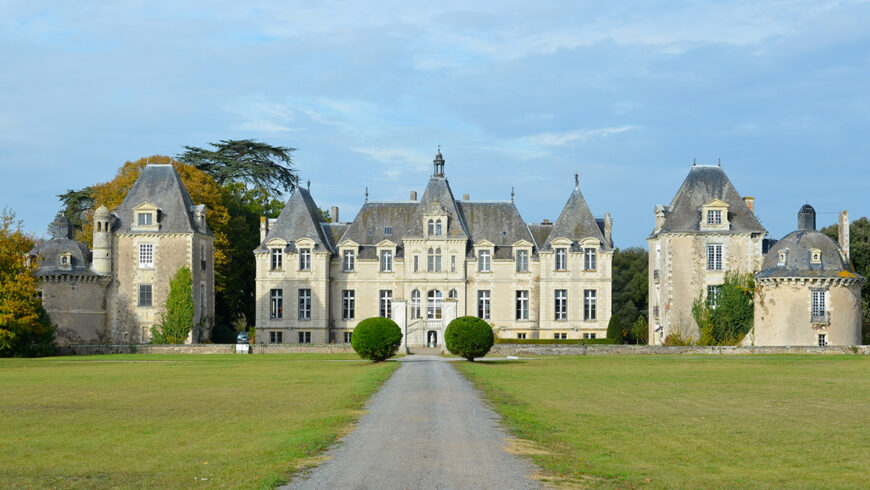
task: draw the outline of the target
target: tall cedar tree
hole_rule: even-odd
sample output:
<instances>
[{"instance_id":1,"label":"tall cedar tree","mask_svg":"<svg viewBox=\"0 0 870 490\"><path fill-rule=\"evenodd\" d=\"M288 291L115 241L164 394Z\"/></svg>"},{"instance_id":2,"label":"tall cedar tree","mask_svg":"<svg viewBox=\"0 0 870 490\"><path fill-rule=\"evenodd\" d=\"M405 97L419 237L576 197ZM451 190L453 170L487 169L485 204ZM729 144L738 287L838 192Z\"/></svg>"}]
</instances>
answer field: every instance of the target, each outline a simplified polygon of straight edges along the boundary
<instances>
[{"instance_id":1,"label":"tall cedar tree","mask_svg":"<svg viewBox=\"0 0 870 490\"><path fill-rule=\"evenodd\" d=\"M34 240L21 231L21 222L15 220L14 212L4 209L0 218L0 357L50 355L53 351L54 329L38 295L37 286L37 278L33 275L38 264L26 261L26 254L34 247Z\"/></svg>"},{"instance_id":2,"label":"tall cedar tree","mask_svg":"<svg viewBox=\"0 0 870 490\"><path fill-rule=\"evenodd\" d=\"M192 286L192 273L188 267L181 267L170 281L170 289L166 302L166 313L162 316L160 324L151 328L152 344L183 344L190 333L193 326L194 314L194 308Z\"/></svg>"},{"instance_id":3,"label":"tall cedar tree","mask_svg":"<svg viewBox=\"0 0 870 490\"><path fill-rule=\"evenodd\" d=\"M623 341L630 343L646 343L637 334L633 327L647 307L648 303L648 252L641 248L634 247L625 249L616 249L613 256L612 309L612 316L609 324L607 337L612 339L619 343Z\"/></svg>"}]
</instances>

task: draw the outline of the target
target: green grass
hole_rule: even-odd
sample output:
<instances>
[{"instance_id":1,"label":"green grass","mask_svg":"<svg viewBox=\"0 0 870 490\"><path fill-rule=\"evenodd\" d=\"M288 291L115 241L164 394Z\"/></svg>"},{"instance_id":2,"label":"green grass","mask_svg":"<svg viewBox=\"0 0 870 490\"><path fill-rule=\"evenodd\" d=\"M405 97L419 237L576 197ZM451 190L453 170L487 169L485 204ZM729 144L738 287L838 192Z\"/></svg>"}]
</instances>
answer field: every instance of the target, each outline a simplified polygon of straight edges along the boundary
<instances>
[{"instance_id":1,"label":"green grass","mask_svg":"<svg viewBox=\"0 0 870 490\"><path fill-rule=\"evenodd\" d=\"M491 361L456 363L457 367L483 390L514 435L533 442L542 454L529 453L549 477L566 485L627 488L637 486L699 488L719 487L866 488L870 474L870 358L861 356L651 357L592 356L507 362Z\"/></svg>"},{"instance_id":2,"label":"green grass","mask_svg":"<svg viewBox=\"0 0 870 490\"><path fill-rule=\"evenodd\" d=\"M373 364L361 360L355 354L243 356L225 355L125 355L32 359L0 359L0 487L170 488L211 487L267 487L285 480L302 464L325 449L358 417L365 401L398 366L396 362Z\"/></svg>"}]
</instances>

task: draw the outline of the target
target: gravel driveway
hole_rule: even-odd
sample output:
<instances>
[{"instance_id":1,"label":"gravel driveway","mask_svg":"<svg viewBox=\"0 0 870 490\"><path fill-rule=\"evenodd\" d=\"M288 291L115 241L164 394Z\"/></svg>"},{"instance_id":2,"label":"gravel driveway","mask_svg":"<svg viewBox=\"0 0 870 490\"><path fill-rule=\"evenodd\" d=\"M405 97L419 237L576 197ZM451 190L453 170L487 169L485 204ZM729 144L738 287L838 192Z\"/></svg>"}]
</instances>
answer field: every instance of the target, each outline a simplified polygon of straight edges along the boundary
<instances>
[{"instance_id":1,"label":"gravel driveway","mask_svg":"<svg viewBox=\"0 0 870 490\"><path fill-rule=\"evenodd\" d=\"M505 434L498 424L498 416L484 404L468 382L443 357L414 355L402 358L402 365L369 402L367 411L356 428L340 445L328 452L329 460L283 488L352 489L401 489L418 488L457 489L477 488L498 489L538 488L537 484L528 478L534 469L529 462L504 452Z\"/></svg>"}]
</instances>

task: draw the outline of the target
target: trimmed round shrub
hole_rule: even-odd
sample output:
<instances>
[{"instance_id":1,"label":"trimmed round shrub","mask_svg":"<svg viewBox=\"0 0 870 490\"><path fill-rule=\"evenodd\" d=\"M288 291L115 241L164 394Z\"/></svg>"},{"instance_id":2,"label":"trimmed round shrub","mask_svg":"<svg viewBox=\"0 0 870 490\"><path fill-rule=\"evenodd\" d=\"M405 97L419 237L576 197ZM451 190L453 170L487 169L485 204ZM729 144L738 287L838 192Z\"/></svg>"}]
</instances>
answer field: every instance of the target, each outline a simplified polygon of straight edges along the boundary
<instances>
[{"instance_id":1,"label":"trimmed round shrub","mask_svg":"<svg viewBox=\"0 0 870 490\"><path fill-rule=\"evenodd\" d=\"M379 317L373 317L361 321L354 330L351 340L352 347L362 358L380 362L396 355L401 344L402 334L400 327L391 319Z\"/></svg>"},{"instance_id":2,"label":"trimmed round shrub","mask_svg":"<svg viewBox=\"0 0 870 490\"><path fill-rule=\"evenodd\" d=\"M495 341L491 326L485 321L479 318L471 316L464 316L451 321L444 334L446 347L452 354L461 356L469 361L473 361L475 357L483 357L490 349Z\"/></svg>"}]
</instances>

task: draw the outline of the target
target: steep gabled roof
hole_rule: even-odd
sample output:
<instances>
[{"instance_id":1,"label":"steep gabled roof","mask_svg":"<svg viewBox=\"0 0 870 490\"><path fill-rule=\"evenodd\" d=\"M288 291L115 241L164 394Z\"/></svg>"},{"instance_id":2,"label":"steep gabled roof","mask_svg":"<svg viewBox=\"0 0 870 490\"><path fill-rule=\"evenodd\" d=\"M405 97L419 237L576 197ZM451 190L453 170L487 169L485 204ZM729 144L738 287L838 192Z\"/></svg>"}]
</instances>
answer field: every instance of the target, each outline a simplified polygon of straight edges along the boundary
<instances>
[{"instance_id":1,"label":"steep gabled roof","mask_svg":"<svg viewBox=\"0 0 870 490\"><path fill-rule=\"evenodd\" d=\"M601 243L602 250L610 250L610 245L605 238L600 228L578 186L575 186L559 217L553 225L548 237L542 248L546 250L551 249L551 241L560 238L566 238L576 243L586 238L597 238Z\"/></svg>"},{"instance_id":2,"label":"steep gabled roof","mask_svg":"<svg viewBox=\"0 0 870 490\"><path fill-rule=\"evenodd\" d=\"M294 242L302 238L309 238L315 242L315 250L318 247L331 252L335 250L327 237L323 226L324 220L320 211L307 189L297 187L285 205L279 216L269 231L265 239L257 250L266 250L265 243L274 238L282 239L288 242Z\"/></svg>"},{"instance_id":3,"label":"steep gabled roof","mask_svg":"<svg viewBox=\"0 0 870 490\"><path fill-rule=\"evenodd\" d=\"M207 227L200 229L197 225L193 214L195 206L187 190L172 165L160 164L148 164L144 169L120 206L114 211L118 219L115 230L121 233L131 233L134 217L134 208L144 203L152 203L159 208L158 220L160 233L190 233L195 232L211 234Z\"/></svg>"},{"instance_id":4,"label":"steep gabled roof","mask_svg":"<svg viewBox=\"0 0 870 490\"><path fill-rule=\"evenodd\" d=\"M458 209L452 191L446 178L436 175L431 178L419 203L412 222L412 227L409 231L409 236L418 237L423 237L424 233L423 226L423 217L426 210L435 202L443 206L448 218L447 228L444 234L449 238L469 238L469 234Z\"/></svg>"},{"instance_id":5,"label":"steep gabled roof","mask_svg":"<svg viewBox=\"0 0 870 490\"><path fill-rule=\"evenodd\" d=\"M729 207L728 217L731 227L730 231L740 233L768 233L750 210L720 166L693 166L685 180L675 196L665 214L665 220L660 232L694 232L699 231L701 218L700 211L701 206L710 201L717 199L727 203Z\"/></svg>"},{"instance_id":6,"label":"steep gabled roof","mask_svg":"<svg viewBox=\"0 0 870 490\"><path fill-rule=\"evenodd\" d=\"M528 228L534 239L535 246L539 249L545 244L553 228L553 224L549 222L545 223L529 223Z\"/></svg>"}]
</instances>

